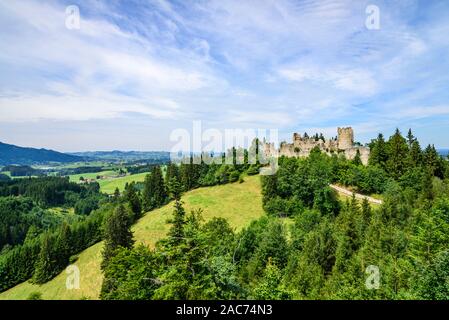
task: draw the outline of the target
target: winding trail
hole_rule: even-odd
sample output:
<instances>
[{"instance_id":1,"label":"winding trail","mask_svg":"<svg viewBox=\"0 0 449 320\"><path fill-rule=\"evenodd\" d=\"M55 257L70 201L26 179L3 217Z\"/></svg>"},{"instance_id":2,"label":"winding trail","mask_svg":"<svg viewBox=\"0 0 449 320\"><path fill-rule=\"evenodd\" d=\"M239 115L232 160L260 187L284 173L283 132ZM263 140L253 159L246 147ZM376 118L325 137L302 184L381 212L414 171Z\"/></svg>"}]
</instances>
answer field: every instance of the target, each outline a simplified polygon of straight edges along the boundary
<instances>
[{"instance_id":1,"label":"winding trail","mask_svg":"<svg viewBox=\"0 0 449 320\"><path fill-rule=\"evenodd\" d=\"M330 187L337 191L349 196L353 196L351 195L354 193L356 198L358 199L362 199L366 198L370 203L379 204L379 205L383 203L383 201L372 197L356 193L355 193L342 187L336 185L330 184Z\"/></svg>"}]
</instances>

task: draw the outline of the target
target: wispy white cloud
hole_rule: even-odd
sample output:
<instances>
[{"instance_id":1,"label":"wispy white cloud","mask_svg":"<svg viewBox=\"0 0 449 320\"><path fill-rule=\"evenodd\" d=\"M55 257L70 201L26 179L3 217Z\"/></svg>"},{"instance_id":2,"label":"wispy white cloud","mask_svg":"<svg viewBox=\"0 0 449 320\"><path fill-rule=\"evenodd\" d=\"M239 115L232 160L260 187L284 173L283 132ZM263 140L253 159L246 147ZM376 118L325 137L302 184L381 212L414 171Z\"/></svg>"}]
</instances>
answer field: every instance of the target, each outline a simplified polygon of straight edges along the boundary
<instances>
[{"instance_id":1,"label":"wispy white cloud","mask_svg":"<svg viewBox=\"0 0 449 320\"><path fill-rule=\"evenodd\" d=\"M376 93L378 85L372 74L369 71L361 69L349 69L338 67L334 69L328 69L317 67L318 68L310 67L293 67L281 68L278 72L280 76L288 80L301 82L306 81L312 81L329 83L331 85L336 88L348 91L355 94L366 95L368 96Z\"/></svg>"},{"instance_id":2,"label":"wispy white cloud","mask_svg":"<svg viewBox=\"0 0 449 320\"><path fill-rule=\"evenodd\" d=\"M371 1L329 0L316 1L270 0L217 0L184 2L163 0L133 2L129 3L87 0L80 3L81 15L81 30L65 29L65 6L62 1L0 0L0 124L32 121L36 127L47 120L60 122L85 121L94 125L103 119L118 123L130 114L142 114L150 127L157 127L163 118L171 121L164 124L175 127L188 124L191 119L201 119L222 127L254 126L273 127L290 131L324 128L329 130L339 125L350 124L366 135L404 123L414 121L429 122L434 117L447 118L449 67L449 41L446 35L449 30L449 4L414 0L400 2L380 1L381 30L365 29L366 7ZM161 145L168 146L168 137L159 137ZM132 125L122 130L134 131Z\"/></svg>"},{"instance_id":3,"label":"wispy white cloud","mask_svg":"<svg viewBox=\"0 0 449 320\"><path fill-rule=\"evenodd\" d=\"M226 85L225 82L215 77L208 67L199 60L185 61L186 56L179 56L180 61L165 61L161 58L152 55L152 45L137 34L127 32L106 21L82 18L80 30L69 30L65 28L65 7L31 1L11 2L1 1L2 13L16 18L15 33L1 35L4 43L0 61L28 74L27 68L37 69L33 77L43 80L36 89L24 88L21 83L11 83L16 92L22 90L23 98L0 98L0 121L22 121L42 119L72 120L117 117L126 112L137 112L157 118L163 116L172 116L171 106L180 104L172 99L179 93ZM53 80L62 77L67 79Z\"/></svg>"}]
</instances>

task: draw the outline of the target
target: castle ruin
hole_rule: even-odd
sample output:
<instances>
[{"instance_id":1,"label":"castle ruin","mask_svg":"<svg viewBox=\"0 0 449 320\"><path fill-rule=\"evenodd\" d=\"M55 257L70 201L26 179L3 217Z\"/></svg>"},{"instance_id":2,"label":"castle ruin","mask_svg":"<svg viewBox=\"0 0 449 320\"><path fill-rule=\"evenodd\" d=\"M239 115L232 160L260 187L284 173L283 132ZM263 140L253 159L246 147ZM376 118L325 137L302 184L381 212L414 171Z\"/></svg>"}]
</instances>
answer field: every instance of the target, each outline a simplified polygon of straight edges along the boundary
<instances>
[{"instance_id":1,"label":"castle ruin","mask_svg":"<svg viewBox=\"0 0 449 320\"><path fill-rule=\"evenodd\" d=\"M329 155L336 154L338 155L343 154L348 159L352 160L359 151L362 162L365 166L368 162L370 151L368 147L357 145L354 144L354 133L351 127L337 128L337 138L325 139L322 137L312 136L314 137L302 136L297 133L293 133L293 143L287 143L284 142L280 144L279 150L276 150L273 143L265 143L265 155L268 156L278 154L278 156L297 157L307 157L313 148L318 147L323 152Z\"/></svg>"}]
</instances>

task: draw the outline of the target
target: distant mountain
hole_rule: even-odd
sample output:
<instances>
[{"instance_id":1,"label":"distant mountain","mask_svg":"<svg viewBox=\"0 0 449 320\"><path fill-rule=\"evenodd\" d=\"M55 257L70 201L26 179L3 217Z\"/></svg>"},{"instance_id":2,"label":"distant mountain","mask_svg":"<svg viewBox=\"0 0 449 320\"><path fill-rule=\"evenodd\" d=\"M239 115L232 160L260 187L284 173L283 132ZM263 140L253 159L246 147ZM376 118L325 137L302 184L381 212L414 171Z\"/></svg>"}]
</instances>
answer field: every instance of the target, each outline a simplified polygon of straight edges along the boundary
<instances>
[{"instance_id":1,"label":"distant mountain","mask_svg":"<svg viewBox=\"0 0 449 320\"><path fill-rule=\"evenodd\" d=\"M21 147L0 142L0 165L9 165L13 164L20 165L28 165L53 162L65 163L83 161L84 159L78 156L62 153L51 150L45 149L40 149Z\"/></svg>"},{"instance_id":2,"label":"distant mountain","mask_svg":"<svg viewBox=\"0 0 449 320\"><path fill-rule=\"evenodd\" d=\"M79 156L84 158L100 160L109 161L115 161L138 162L163 163L170 161L170 153L163 151L121 151L115 150L113 151L101 151L81 152L69 153L72 155Z\"/></svg>"}]
</instances>

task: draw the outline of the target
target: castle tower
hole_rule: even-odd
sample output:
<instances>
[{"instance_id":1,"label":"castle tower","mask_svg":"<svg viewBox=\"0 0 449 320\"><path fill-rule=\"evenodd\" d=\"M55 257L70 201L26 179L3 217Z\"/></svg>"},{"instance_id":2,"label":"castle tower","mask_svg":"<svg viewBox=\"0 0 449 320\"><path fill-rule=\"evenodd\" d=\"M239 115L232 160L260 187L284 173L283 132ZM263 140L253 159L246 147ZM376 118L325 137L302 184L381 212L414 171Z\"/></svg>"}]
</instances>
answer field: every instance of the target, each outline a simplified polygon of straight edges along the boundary
<instances>
[{"instance_id":1,"label":"castle tower","mask_svg":"<svg viewBox=\"0 0 449 320\"><path fill-rule=\"evenodd\" d=\"M338 149L340 149L345 150L353 147L354 141L354 137L353 130L350 126L345 128L338 128Z\"/></svg>"},{"instance_id":2,"label":"castle tower","mask_svg":"<svg viewBox=\"0 0 449 320\"><path fill-rule=\"evenodd\" d=\"M301 135L297 133L294 133L293 136L293 142L301 140Z\"/></svg>"}]
</instances>

